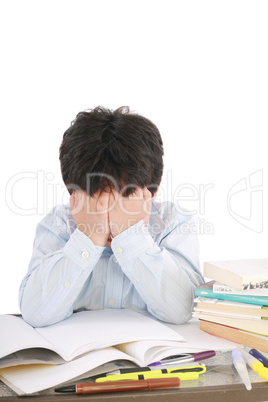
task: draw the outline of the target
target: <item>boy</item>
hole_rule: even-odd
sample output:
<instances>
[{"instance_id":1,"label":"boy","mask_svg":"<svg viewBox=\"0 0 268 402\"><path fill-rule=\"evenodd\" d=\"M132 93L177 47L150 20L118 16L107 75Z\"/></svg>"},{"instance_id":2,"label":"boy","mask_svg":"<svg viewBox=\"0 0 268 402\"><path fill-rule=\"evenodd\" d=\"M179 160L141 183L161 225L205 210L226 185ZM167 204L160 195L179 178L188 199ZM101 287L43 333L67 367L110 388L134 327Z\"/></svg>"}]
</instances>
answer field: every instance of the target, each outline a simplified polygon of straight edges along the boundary
<instances>
[{"instance_id":1,"label":"boy","mask_svg":"<svg viewBox=\"0 0 268 402\"><path fill-rule=\"evenodd\" d=\"M158 203L154 201L163 171L163 144L157 127L149 120L137 114L130 113L128 108L123 107L113 111L100 107L91 110L79 113L64 134L60 150L60 160L63 180L70 194L70 205L56 206L37 226L34 248L28 271L20 286L20 305L23 318L33 326L47 326L67 318L75 311L111 308L129 308L139 312L147 311L160 320L176 324L186 322L191 316L195 287L203 282L198 266L198 245L196 236L184 229L191 226L191 217L170 202Z\"/></svg>"}]
</instances>

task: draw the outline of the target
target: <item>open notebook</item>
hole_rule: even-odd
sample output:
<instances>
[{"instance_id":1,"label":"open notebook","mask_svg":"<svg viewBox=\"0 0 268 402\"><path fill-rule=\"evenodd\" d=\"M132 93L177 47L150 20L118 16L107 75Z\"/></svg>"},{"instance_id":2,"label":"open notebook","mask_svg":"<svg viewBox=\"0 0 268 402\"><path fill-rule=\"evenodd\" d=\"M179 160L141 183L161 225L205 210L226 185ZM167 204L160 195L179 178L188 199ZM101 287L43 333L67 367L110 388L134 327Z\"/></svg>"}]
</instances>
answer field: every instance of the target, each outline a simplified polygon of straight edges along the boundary
<instances>
[{"instance_id":1,"label":"open notebook","mask_svg":"<svg viewBox=\"0 0 268 402\"><path fill-rule=\"evenodd\" d=\"M116 362L123 362L134 365L143 366L176 354L200 351L210 349L222 350L234 348L233 343L209 336L198 329L198 321L179 325L166 325L146 316L137 313L131 310L113 310L88 311L77 313L63 322L44 328L34 329L17 317L13 317L12 324L6 322L6 327L2 327L3 318L12 316L0 316L0 326L5 329L0 335L0 356L8 355L0 360L0 379L8 385L19 394L32 393L58 385L84 375L86 377L95 375L111 370ZM16 332L16 327L20 326L20 330Z\"/></svg>"}]
</instances>

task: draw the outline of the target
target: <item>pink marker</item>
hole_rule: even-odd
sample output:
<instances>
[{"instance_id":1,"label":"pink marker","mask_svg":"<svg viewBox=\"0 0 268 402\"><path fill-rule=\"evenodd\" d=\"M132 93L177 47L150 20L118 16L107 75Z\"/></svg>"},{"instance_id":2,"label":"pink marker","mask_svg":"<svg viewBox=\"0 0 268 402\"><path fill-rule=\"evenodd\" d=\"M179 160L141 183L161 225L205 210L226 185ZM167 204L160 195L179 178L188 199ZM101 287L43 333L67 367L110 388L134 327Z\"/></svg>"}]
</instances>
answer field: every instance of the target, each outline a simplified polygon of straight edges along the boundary
<instances>
[{"instance_id":1,"label":"pink marker","mask_svg":"<svg viewBox=\"0 0 268 402\"><path fill-rule=\"evenodd\" d=\"M210 351L206 351L193 354L191 357L183 357L176 359L169 359L156 362L153 363L148 365L149 366L156 366L169 365L173 365L177 363L184 363L193 362L206 359L212 357L216 355L216 352L212 350Z\"/></svg>"}]
</instances>

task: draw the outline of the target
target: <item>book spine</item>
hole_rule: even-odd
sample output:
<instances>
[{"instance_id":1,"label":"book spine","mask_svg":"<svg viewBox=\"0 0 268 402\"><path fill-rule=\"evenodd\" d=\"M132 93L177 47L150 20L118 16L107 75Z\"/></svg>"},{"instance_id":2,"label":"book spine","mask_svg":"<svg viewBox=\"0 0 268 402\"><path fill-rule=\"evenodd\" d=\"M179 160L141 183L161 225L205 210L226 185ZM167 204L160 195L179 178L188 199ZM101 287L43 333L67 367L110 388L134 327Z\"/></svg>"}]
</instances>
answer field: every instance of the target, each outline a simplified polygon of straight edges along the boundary
<instances>
[{"instance_id":1,"label":"book spine","mask_svg":"<svg viewBox=\"0 0 268 402\"><path fill-rule=\"evenodd\" d=\"M255 320L261 320L268 319L268 317L266 317L255 315L251 315L246 313L244 314L239 313L235 313L220 311L213 311L202 308L197 308L195 307L193 311L193 315L196 311L197 315L199 314L207 314L213 317L213 316L218 317L234 318L238 319Z\"/></svg>"},{"instance_id":2,"label":"book spine","mask_svg":"<svg viewBox=\"0 0 268 402\"><path fill-rule=\"evenodd\" d=\"M195 293L196 296L212 298L216 299L234 301L243 303L254 304L264 306L268 306L268 297L255 296L245 295L241 295L225 293L214 293L212 287L211 289L198 287L200 288L196 288Z\"/></svg>"},{"instance_id":3,"label":"book spine","mask_svg":"<svg viewBox=\"0 0 268 402\"><path fill-rule=\"evenodd\" d=\"M212 335L220 337L236 343L242 344L251 348L255 348L259 351L267 353L268 351L268 342L263 339L258 337L251 333L242 332L238 329L206 321L200 320L200 329Z\"/></svg>"}]
</instances>

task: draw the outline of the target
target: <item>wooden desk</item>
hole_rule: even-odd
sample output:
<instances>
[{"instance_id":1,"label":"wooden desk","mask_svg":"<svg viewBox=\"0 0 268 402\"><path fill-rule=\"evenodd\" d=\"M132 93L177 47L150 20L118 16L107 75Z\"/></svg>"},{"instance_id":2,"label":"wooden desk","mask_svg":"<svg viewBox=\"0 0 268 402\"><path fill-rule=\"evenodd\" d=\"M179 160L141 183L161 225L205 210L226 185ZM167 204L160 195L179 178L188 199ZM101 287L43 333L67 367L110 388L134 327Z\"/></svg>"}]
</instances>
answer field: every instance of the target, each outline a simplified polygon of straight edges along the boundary
<instances>
[{"instance_id":1,"label":"wooden desk","mask_svg":"<svg viewBox=\"0 0 268 402\"><path fill-rule=\"evenodd\" d=\"M0 402L6 401L11 402L27 401L47 402L51 401L68 402L79 400L93 402L191 402L195 401L200 402L247 402L268 401L268 382L261 379L253 370L249 369L249 374L252 385L252 391L247 391L236 371L231 364L231 352L219 353L214 357L206 361L207 371L204 375L200 376L198 380L186 381L181 382L181 387L177 389L163 389L148 391L139 391L81 395L71 394L59 394L54 392L54 389L43 391L36 394L20 397L0 382Z\"/></svg>"},{"instance_id":2,"label":"wooden desk","mask_svg":"<svg viewBox=\"0 0 268 402\"><path fill-rule=\"evenodd\" d=\"M254 383L251 391L247 391L244 386L240 384L216 386L206 386L199 388L187 388L164 390L143 391L114 393L110 394L78 395L59 394L53 395L36 395L19 397L17 396L7 396L0 398L0 402L11 402L28 401L47 402L51 401L68 402L80 400L91 402L191 402L195 401L202 402L214 401L221 402L233 402L240 401L247 402L268 401L268 382L262 383Z\"/></svg>"}]
</instances>

